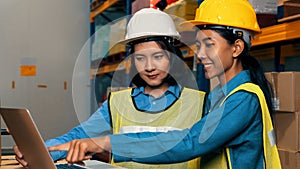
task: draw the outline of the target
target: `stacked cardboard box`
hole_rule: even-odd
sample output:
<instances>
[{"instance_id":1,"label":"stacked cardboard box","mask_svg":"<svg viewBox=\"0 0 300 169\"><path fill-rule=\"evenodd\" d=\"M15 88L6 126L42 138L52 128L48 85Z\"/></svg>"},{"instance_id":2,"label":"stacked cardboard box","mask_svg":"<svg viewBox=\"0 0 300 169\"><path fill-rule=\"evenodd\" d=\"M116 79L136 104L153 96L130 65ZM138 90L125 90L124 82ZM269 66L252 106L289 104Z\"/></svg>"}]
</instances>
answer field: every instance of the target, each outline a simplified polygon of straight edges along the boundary
<instances>
[{"instance_id":1,"label":"stacked cardboard box","mask_svg":"<svg viewBox=\"0 0 300 169\"><path fill-rule=\"evenodd\" d=\"M279 0L278 3L278 10L277 14L278 22L282 22L297 18L299 18L300 16L300 0Z\"/></svg>"},{"instance_id":2,"label":"stacked cardboard box","mask_svg":"<svg viewBox=\"0 0 300 169\"><path fill-rule=\"evenodd\" d=\"M300 129L299 131L300 123L299 119L300 117L300 112L285 112L277 111L275 115L275 122L276 130L277 144L278 148L285 150L298 151L300 151Z\"/></svg>"},{"instance_id":3,"label":"stacked cardboard box","mask_svg":"<svg viewBox=\"0 0 300 169\"><path fill-rule=\"evenodd\" d=\"M281 160L282 168L283 169L299 169L300 167L300 153L296 151L287 151L279 149L279 155Z\"/></svg>"},{"instance_id":4,"label":"stacked cardboard box","mask_svg":"<svg viewBox=\"0 0 300 169\"><path fill-rule=\"evenodd\" d=\"M285 169L295 169L300 167L300 72L267 72L266 76L268 80L272 85L274 90L274 96L277 98L272 100L277 101L277 107L275 107L276 112L274 118L274 123L277 142L277 147L278 147L281 160L282 168Z\"/></svg>"},{"instance_id":5,"label":"stacked cardboard box","mask_svg":"<svg viewBox=\"0 0 300 169\"><path fill-rule=\"evenodd\" d=\"M275 105L276 110L280 111L293 112L300 111L300 87L299 89L300 81L300 72L269 72L265 74L267 79L272 85L274 92L274 96L275 96L274 100L278 100L277 101L279 105Z\"/></svg>"},{"instance_id":6,"label":"stacked cardboard box","mask_svg":"<svg viewBox=\"0 0 300 169\"><path fill-rule=\"evenodd\" d=\"M277 1L271 0L248 0L254 8L257 15L258 22L261 28L269 26L274 25L277 23Z\"/></svg>"}]
</instances>

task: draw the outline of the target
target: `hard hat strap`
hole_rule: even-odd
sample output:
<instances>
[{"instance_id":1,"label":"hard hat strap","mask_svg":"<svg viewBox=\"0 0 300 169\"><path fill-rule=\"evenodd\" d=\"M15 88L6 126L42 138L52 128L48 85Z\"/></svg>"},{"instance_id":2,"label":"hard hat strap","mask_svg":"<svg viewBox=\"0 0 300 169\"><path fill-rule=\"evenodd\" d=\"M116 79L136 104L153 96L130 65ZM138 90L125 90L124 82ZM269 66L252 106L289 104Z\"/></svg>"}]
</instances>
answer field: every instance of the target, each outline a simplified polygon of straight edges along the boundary
<instances>
[{"instance_id":1,"label":"hard hat strap","mask_svg":"<svg viewBox=\"0 0 300 169\"><path fill-rule=\"evenodd\" d=\"M249 31L244 30L236 28L233 28L233 34L237 36L237 38L241 38L247 43L249 50L251 46L251 35Z\"/></svg>"},{"instance_id":2,"label":"hard hat strap","mask_svg":"<svg viewBox=\"0 0 300 169\"><path fill-rule=\"evenodd\" d=\"M171 44L174 44L175 40L174 38L166 36L155 36L153 37L147 37L136 40L133 41L128 43L127 45L132 46L139 43L153 41L165 41Z\"/></svg>"},{"instance_id":3,"label":"hard hat strap","mask_svg":"<svg viewBox=\"0 0 300 169\"><path fill-rule=\"evenodd\" d=\"M212 25L198 25L197 28L202 29L210 29L215 30L213 29L227 30L232 31L232 32L236 37L244 40L247 44L250 49L251 45L251 33L249 31L242 29L232 27L228 26Z\"/></svg>"}]
</instances>

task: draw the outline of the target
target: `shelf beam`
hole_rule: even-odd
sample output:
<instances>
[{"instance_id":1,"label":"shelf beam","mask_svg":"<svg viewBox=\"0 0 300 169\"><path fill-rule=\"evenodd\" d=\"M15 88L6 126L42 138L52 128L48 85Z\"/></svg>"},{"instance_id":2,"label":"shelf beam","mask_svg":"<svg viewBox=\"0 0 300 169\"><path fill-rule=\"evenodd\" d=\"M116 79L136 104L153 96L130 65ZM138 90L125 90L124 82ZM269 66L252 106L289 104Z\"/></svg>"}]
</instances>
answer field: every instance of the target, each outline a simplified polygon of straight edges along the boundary
<instances>
[{"instance_id":1,"label":"shelf beam","mask_svg":"<svg viewBox=\"0 0 300 169\"><path fill-rule=\"evenodd\" d=\"M299 28L300 26L300 20L295 20L297 21L288 22L271 26L263 28L262 29L262 33L256 36L256 37L252 42L252 46L256 46L269 44L274 43L291 40L298 39L300 38Z\"/></svg>"},{"instance_id":2,"label":"shelf beam","mask_svg":"<svg viewBox=\"0 0 300 169\"><path fill-rule=\"evenodd\" d=\"M94 10L90 12L90 22L94 22L94 18L110 7L119 1L120 0L106 0L106 1L99 6L99 7Z\"/></svg>"},{"instance_id":3,"label":"shelf beam","mask_svg":"<svg viewBox=\"0 0 300 169\"><path fill-rule=\"evenodd\" d=\"M113 72L120 70L125 70L127 74L129 73L131 64L130 58L129 60L125 60L121 62L107 65L102 66L96 69L91 69L90 72L90 77L93 78L98 75L102 75L106 73Z\"/></svg>"}]
</instances>

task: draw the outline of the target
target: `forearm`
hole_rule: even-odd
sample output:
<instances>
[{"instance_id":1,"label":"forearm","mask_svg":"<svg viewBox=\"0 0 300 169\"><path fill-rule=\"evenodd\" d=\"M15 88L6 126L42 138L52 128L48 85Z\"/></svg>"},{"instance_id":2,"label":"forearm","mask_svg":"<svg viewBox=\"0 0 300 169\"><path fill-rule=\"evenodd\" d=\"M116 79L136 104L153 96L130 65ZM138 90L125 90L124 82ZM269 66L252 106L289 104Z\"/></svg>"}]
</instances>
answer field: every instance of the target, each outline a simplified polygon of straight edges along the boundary
<instances>
[{"instance_id":1,"label":"forearm","mask_svg":"<svg viewBox=\"0 0 300 169\"><path fill-rule=\"evenodd\" d=\"M116 162L123 161L133 161L147 163L172 163L186 161L198 155L194 147L191 143L193 139L197 139L189 134L189 130L184 130L179 132L175 131L170 132L161 134L159 133L142 133L136 134L118 135L114 135L110 136L110 140L112 148L113 157ZM184 156L187 152L190 156ZM145 134L148 136L145 138Z\"/></svg>"},{"instance_id":2,"label":"forearm","mask_svg":"<svg viewBox=\"0 0 300 169\"><path fill-rule=\"evenodd\" d=\"M51 139L47 140L46 142L46 146L48 147L66 143L71 141L73 140L87 138L98 137L107 135L111 133L110 118L108 111L108 109L107 102L104 102L100 108L86 121L71 130L67 133L58 137ZM50 153L54 161L62 158L65 158L67 153L64 151L54 151Z\"/></svg>"},{"instance_id":3,"label":"forearm","mask_svg":"<svg viewBox=\"0 0 300 169\"><path fill-rule=\"evenodd\" d=\"M75 139L87 138L88 137L80 126L76 126L78 127L72 129L72 130L65 134L55 138L47 140L45 143L47 148L48 147L49 147L61 144L63 144ZM65 151L53 151L49 153L54 161L67 157L66 156L67 152Z\"/></svg>"}]
</instances>

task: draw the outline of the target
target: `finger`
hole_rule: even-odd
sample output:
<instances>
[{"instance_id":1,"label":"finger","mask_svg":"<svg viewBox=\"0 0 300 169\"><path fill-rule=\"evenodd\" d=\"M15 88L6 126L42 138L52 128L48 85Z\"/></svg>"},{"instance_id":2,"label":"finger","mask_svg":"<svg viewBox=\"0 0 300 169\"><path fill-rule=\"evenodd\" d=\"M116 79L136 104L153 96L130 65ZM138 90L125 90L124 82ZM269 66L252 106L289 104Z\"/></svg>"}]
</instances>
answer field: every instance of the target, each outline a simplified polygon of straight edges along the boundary
<instances>
[{"instance_id":1,"label":"finger","mask_svg":"<svg viewBox=\"0 0 300 169\"><path fill-rule=\"evenodd\" d=\"M67 162L72 163L72 157L73 153L76 140L72 141L71 140L68 151L66 158L66 161L69 161Z\"/></svg>"},{"instance_id":2,"label":"finger","mask_svg":"<svg viewBox=\"0 0 300 169\"><path fill-rule=\"evenodd\" d=\"M78 141L74 147L76 148L73 150L73 154L72 158L73 162L76 162L81 161L85 159L86 149L87 145L84 142Z\"/></svg>"},{"instance_id":3,"label":"finger","mask_svg":"<svg viewBox=\"0 0 300 169\"><path fill-rule=\"evenodd\" d=\"M22 166L27 167L28 165L27 161L26 161L23 159L24 157L22 153L20 151L17 146L13 146L13 149L15 153L15 158Z\"/></svg>"},{"instance_id":4,"label":"finger","mask_svg":"<svg viewBox=\"0 0 300 169\"><path fill-rule=\"evenodd\" d=\"M86 152L87 144L84 142L77 140L79 141L76 141L72 142L72 145L69 150L69 155L70 155L67 160L68 161L70 162L68 163L75 163L79 162L83 160L86 160L91 158L91 156L85 156Z\"/></svg>"},{"instance_id":5,"label":"finger","mask_svg":"<svg viewBox=\"0 0 300 169\"><path fill-rule=\"evenodd\" d=\"M84 156L83 160L90 160L92 157L92 155L88 155Z\"/></svg>"},{"instance_id":6,"label":"finger","mask_svg":"<svg viewBox=\"0 0 300 169\"><path fill-rule=\"evenodd\" d=\"M78 142L74 142L74 147L73 145L72 153L70 159L70 160L72 163L80 161L78 158L78 148L80 148L80 146L78 146L79 142L77 141Z\"/></svg>"},{"instance_id":7,"label":"finger","mask_svg":"<svg viewBox=\"0 0 300 169\"><path fill-rule=\"evenodd\" d=\"M17 157L15 157L18 162L24 167L27 167L28 165L27 161L25 161L25 160L20 158L16 156Z\"/></svg>"},{"instance_id":8,"label":"finger","mask_svg":"<svg viewBox=\"0 0 300 169\"><path fill-rule=\"evenodd\" d=\"M85 160L86 158L87 151L88 145L84 142L79 145L78 154L79 160Z\"/></svg>"},{"instance_id":9,"label":"finger","mask_svg":"<svg viewBox=\"0 0 300 169\"><path fill-rule=\"evenodd\" d=\"M13 146L13 149L16 155L16 157L21 158L23 158L23 155L20 151L17 146Z\"/></svg>"},{"instance_id":10,"label":"finger","mask_svg":"<svg viewBox=\"0 0 300 169\"><path fill-rule=\"evenodd\" d=\"M67 151L69 148L69 143L64 143L66 144L61 144L56 146L48 147L48 151Z\"/></svg>"}]
</instances>

